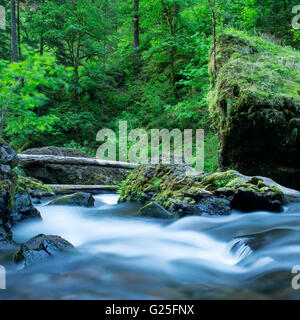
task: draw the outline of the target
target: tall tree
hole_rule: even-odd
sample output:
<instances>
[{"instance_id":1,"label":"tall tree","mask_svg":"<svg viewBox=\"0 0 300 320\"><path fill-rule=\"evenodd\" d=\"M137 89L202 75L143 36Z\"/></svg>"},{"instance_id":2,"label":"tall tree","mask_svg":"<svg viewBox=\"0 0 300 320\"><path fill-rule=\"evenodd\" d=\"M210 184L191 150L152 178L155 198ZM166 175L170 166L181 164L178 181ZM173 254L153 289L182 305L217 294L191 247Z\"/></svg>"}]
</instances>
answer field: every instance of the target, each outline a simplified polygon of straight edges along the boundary
<instances>
[{"instance_id":1,"label":"tall tree","mask_svg":"<svg viewBox=\"0 0 300 320\"><path fill-rule=\"evenodd\" d=\"M17 30L18 44L18 48L19 60L21 57L21 38L20 21L20 0L17 0Z\"/></svg>"},{"instance_id":2,"label":"tall tree","mask_svg":"<svg viewBox=\"0 0 300 320\"><path fill-rule=\"evenodd\" d=\"M176 41L175 40L176 34L178 30L177 27L177 21L178 17L179 9L178 3L176 1L166 2L165 0L161 0L161 2L163 9L164 16L169 29L170 39L171 39L171 43L169 51L170 58L171 76L171 80L174 90L175 96L177 97L176 80L175 65L174 67L175 62L175 58L177 50L175 45L174 45Z\"/></svg>"},{"instance_id":3,"label":"tall tree","mask_svg":"<svg viewBox=\"0 0 300 320\"><path fill-rule=\"evenodd\" d=\"M215 8L214 10L215 1L213 0L208 0L209 5L211 10L213 21L213 50L214 68L214 72L213 85L214 87L216 83L217 73L216 56L216 25L217 27Z\"/></svg>"},{"instance_id":4,"label":"tall tree","mask_svg":"<svg viewBox=\"0 0 300 320\"><path fill-rule=\"evenodd\" d=\"M12 61L16 62L18 59L17 39L16 22L16 9L15 0L11 0L11 37L12 55Z\"/></svg>"},{"instance_id":5,"label":"tall tree","mask_svg":"<svg viewBox=\"0 0 300 320\"><path fill-rule=\"evenodd\" d=\"M139 0L134 0L134 16L133 20L134 36L134 45L135 61L135 65L138 66L140 62L140 53L138 47L139 49L140 42L139 35L140 31L139 24Z\"/></svg>"}]
</instances>

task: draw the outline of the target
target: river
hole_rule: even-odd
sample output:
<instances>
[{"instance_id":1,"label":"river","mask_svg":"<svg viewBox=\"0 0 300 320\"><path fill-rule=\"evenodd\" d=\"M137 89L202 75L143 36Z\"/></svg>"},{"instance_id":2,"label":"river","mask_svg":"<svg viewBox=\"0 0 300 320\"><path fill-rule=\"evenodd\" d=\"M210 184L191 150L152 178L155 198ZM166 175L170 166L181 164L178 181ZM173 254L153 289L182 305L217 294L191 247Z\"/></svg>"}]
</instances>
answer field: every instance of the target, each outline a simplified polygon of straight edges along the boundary
<instances>
[{"instance_id":1,"label":"river","mask_svg":"<svg viewBox=\"0 0 300 320\"><path fill-rule=\"evenodd\" d=\"M140 205L132 203L117 204L118 194L102 194L96 196L95 208L90 208L59 206L45 206L47 199L37 206L44 220L26 222L14 228L14 239L19 242L25 241L38 234L58 235L66 239L76 247L75 252L62 254L26 269L21 268L2 257L0 262L5 265L7 272L7 290L0 290L0 299L300 299L300 290L294 290L291 285L292 278L296 275L291 273L292 267L300 264L300 203L295 203L285 207L282 213L254 212L245 214L235 211L229 216L221 216L207 217L193 216L175 220L163 220L148 218L142 218L137 216Z\"/></svg>"}]
</instances>

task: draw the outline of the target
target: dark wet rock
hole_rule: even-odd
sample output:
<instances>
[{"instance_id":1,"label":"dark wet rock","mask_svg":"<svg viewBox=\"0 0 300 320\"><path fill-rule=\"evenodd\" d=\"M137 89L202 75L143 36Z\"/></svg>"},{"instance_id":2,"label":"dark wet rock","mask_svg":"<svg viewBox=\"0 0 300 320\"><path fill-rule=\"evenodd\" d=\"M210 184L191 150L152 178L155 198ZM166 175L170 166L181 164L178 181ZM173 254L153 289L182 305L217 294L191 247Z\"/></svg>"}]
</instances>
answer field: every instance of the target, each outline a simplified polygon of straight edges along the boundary
<instances>
[{"instance_id":1,"label":"dark wet rock","mask_svg":"<svg viewBox=\"0 0 300 320\"><path fill-rule=\"evenodd\" d=\"M22 244L20 249L14 256L14 261L17 263L23 263L25 268L31 266L35 264L43 261L60 253L69 251L74 248L72 244L62 238L58 236L50 235L45 235L41 234L37 236Z\"/></svg>"},{"instance_id":2,"label":"dark wet rock","mask_svg":"<svg viewBox=\"0 0 300 320\"><path fill-rule=\"evenodd\" d=\"M13 201L13 205L10 216L10 222L12 226L13 226L25 220L32 219L41 219L41 216L39 211L33 206L30 195L27 193L16 193L14 196Z\"/></svg>"},{"instance_id":3,"label":"dark wet rock","mask_svg":"<svg viewBox=\"0 0 300 320\"><path fill-rule=\"evenodd\" d=\"M7 144L5 142L1 141L0 144L0 157L1 171L2 171L4 166L6 166L6 171L7 169L10 171L7 166L8 166L11 168L13 168L17 166L18 162L18 157L16 152Z\"/></svg>"},{"instance_id":4,"label":"dark wet rock","mask_svg":"<svg viewBox=\"0 0 300 320\"><path fill-rule=\"evenodd\" d=\"M40 214L36 208L32 204L29 194L24 191L23 189L21 193L19 189L18 177L12 169L18 164L18 158L16 152L12 149L6 144L2 142L0 144L0 218L2 227L9 233L9 228L22 221L28 218L36 217L40 218Z\"/></svg>"},{"instance_id":5,"label":"dark wet rock","mask_svg":"<svg viewBox=\"0 0 300 320\"><path fill-rule=\"evenodd\" d=\"M0 226L0 250L8 250L15 249L19 246L13 241L12 237L12 234L9 228L5 228L4 226Z\"/></svg>"},{"instance_id":6,"label":"dark wet rock","mask_svg":"<svg viewBox=\"0 0 300 320\"><path fill-rule=\"evenodd\" d=\"M51 201L48 205L48 206L55 205L65 205L74 206L93 207L94 205L95 200L92 195L93 194L87 193L79 192L71 195L68 195L57 198Z\"/></svg>"},{"instance_id":7,"label":"dark wet rock","mask_svg":"<svg viewBox=\"0 0 300 320\"><path fill-rule=\"evenodd\" d=\"M173 215L157 203L156 202L152 202L148 204L140 209L139 213L141 217L148 217L164 219L168 219L173 218Z\"/></svg>"},{"instance_id":8,"label":"dark wet rock","mask_svg":"<svg viewBox=\"0 0 300 320\"><path fill-rule=\"evenodd\" d=\"M262 210L276 212L280 212L281 210L282 201L280 199L261 193L257 193L246 190L238 190L233 196L231 202L230 202L233 209L242 210L240 211L248 212Z\"/></svg>"},{"instance_id":9,"label":"dark wet rock","mask_svg":"<svg viewBox=\"0 0 300 320\"><path fill-rule=\"evenodd\" d=\"M47 184L59 184L82 185L118 185L130 175L128 170L116 168L109 168L94 166L85 166L50 164L29 164L24 166L25 171L31 176ZM80 157L89 158L89 156L79 151L73 149L53 147L45 147L43 148L29 149L23 152L23 154L38 155L51 155L73 157Z\"/></svg>"},{"instance_id":10,"label":"dark wet rock","mask_svg":"<svg viewBox=\"0 0 300 320\"><path fill-rule=\"evenodd\" d=\"M230 202L229 200L223 198L209 197L210 198L202 199L197 205L197 207L201 215L228 215L231 213L231 209Z\"/></svg>"},{"instance_id":11,"label":"dark wet rock","mask_svg":"<svg viewBox=\"0 0 300 320\"><path fill-rule=\"evenodd\" d=\"M229 215L231 212L231 208L230 203L227 199L214 197L207 197L202 199L196 204L191 204L178 202L174 202L174 211L181 217L192 215L206 216L217 215Z\"/></svg>"}]
</instances>

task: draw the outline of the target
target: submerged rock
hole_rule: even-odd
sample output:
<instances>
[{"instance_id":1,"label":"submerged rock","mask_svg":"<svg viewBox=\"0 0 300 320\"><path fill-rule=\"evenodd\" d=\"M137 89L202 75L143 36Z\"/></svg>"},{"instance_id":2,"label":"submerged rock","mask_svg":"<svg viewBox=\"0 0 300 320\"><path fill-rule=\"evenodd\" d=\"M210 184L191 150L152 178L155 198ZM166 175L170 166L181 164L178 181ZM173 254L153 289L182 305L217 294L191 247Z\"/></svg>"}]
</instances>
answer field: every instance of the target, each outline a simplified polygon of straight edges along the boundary
<instances>
[{"instance_id":1,"label":"submerged rock","mask_svg":"<svg viewBox=\"0 0 300 320\"><path fill-rule=\"evenodd\" d=\"M74 248L72 244L62 238L58 236L50 235L46 235L40 234L21 245L21 247L18 252L14 256L14 261L17 263L24 263L24 268L28 267L45 260L62 252L66 252Z\"/></svg>"},{"instance_id":2,"label":"submerged rock","mask_svg":"<svg viewBox=\"0 0 300 320\"><path fill-rule=\"evenodd\" d=\"M42 164L28 164L24 165L24 169L28 172L30 176L35 178L47 184L88 185L119 185L129 174L128 170L116 168L109 168L94 166L85 166L50 164ZM89 156L77 150L65 148L51 147L42 147L44 148L29 149L23 152L23 154L38 155L51 155L73 157L81 157L88 158Z\"/></svg>"},{"instance_id":3,"label":"submerged rock","mask_svg":"<svg viewBox=\"0 0 300 320\"><path fill-rule=\"evenodd\" d=\"M93 207L94 205L95 200L92 195L93 194L87 193L80 192L69 195L68 195L57 198L48 203L48 206L55 205L65 205L74 206Z\"/></svg>"},{"instance_id":4,"label":"submerged rock","mask_svg":"<svg viewBox=\"0 0 300 320\"><path fill-rule=\"evenodd\" d=\"M251 36L239 31L231 30L219 36L217 40L216 50L217 76L216 84L210 92L208 98L210 112L214 122L219 127L220 153L219 162L222 170L235 169L247 175L262 175L270 177L279 183L288 187L300 190L300 102L299 89L300 73L298 72L300 64L300 53L296 50L278 45L256 36ZM210 75L214 76L214 60L213 50L211 50L210 67Z\"/></svg>"},{"instance_id":5,"label":"submerged rock","mask_svg":"<svg viewBox=\"0 0 300 320\"><path fill-rule=\"evenodd\" d=\"M173 218L173 215L157 203L155 202L150 202L150 203L140 209L139 213L141 217L148 217L164 219L168 219Z\"/></svg>"},{"instance_id":6,"label":"submerged rock","mask_svg":"<svg viewBox=\"0 0 300 320\"><path fill-rule=\"evenodd\" d=\"M161 206L175 217L182 217L188 215L229 215L232 209L236 209L246 212L262 210L279 212L282 206L287 200L284 194L284 188L281 189L279 185L275 185L275 182L259 177L250 177L244 176L234 170L211 174L199 173L195 175L189 174L185 169L180 166L172 165L163 165L149 166L143 165L134 170L121 189L120 202L132 201L144 203L155 202Z\"/></svg>"}]
</instances>

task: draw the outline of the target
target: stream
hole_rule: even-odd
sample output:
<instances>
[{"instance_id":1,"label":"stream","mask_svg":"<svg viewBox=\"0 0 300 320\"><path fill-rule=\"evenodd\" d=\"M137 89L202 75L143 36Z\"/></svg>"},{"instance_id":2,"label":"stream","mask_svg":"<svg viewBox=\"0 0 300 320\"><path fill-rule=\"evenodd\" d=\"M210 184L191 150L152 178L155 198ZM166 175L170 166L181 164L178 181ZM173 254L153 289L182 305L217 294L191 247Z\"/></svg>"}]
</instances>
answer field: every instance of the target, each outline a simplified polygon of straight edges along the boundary
<instances>
[{"instance_id":1,"label":"stream","mask_svg":"<svg viewBox=\"0 0 300 320\"><path fill-rule=\"evenodd\" d=\"M50 199L45 199L42 204L37 206L44 220L26 222L13 229L14 239L18 242L26 241L37 234L58 235L72 243L76 248L75 252L61 254L46 261L23 270L0 254L1 262L7 269L7 290L0 290L0 299L300 299L300 290L294 290L291 285L292 278L296 275L291 273L292 267L300 264L300 203L294 203L284 208L283 213L255 212L246 214L235 211L229 216L216 216L208 217L192 216L176 220L164 220L137 217L140 205L132 203L117 204L118 194L101 194L95 196L95 208L59 206L44 206Z\"/></svg>"}]
</instances>

